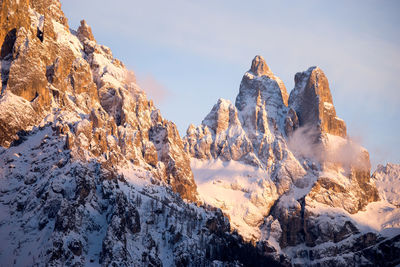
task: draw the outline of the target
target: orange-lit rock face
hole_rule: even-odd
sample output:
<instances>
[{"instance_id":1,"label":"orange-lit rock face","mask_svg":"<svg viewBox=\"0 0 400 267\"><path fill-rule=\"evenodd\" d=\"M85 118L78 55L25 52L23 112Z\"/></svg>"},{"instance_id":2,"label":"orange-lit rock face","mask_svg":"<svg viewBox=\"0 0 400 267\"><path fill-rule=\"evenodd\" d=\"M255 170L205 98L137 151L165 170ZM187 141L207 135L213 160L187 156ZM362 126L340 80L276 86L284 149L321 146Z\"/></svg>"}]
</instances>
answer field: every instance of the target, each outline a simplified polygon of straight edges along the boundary
<instances>
[{"instance_id":1,"label":"orange-lit rock face","mask_svg":"<svg viewBox=\"0 0 400 267\"><path fill-rule=\"evenodd\" d=\"M317 67L312 67L305 72L297 73L295 77L295 87L290 96L289 101L289 105L295 109L299 118L300 126L304 126L317 127L321 132L328 133L346 138L346 126L343 120L337 117L333 103L328 81L323 71Z\"/></svg>"},{"instance_id":2,"label":"orange-lit rock face","mask_svg":"<svg viewBox=\"0 0 400 267\"><path fill-rule=\"evenodd\" d=\"M243 78L235 105L220 98L199 127L190 126L183 142L174 123L166 120L138 86L133 72L126 69L123 63L113 57L110 49L97 43L89 26L83 20L77 32L69 30L58 0L0 1L1 44L0 63L2 85L0 99L0 144L8 149L0 148L0 201L5 208L0 221L7 226L0 232L9 240L18 240L0 248L0 262L10 261L4 265L65 265L85 265L89 261L105 265L186 265L194 262L201 267L216 263L210 254L227 255L229 259L235 253L244 253L244 258L252 257L250 266L270 266L266 261L253 261L252 248L263 255L272 252L282 262L285 251L295 252L295 264L310 263L311 255L322 265L335 266L336 255L353 266L356 259L365 260L360 251L370 250L374 242L385 243L375 234L362 234L350 215L358 212L379 198L375 185L370 180L369 153L357 144L354 158L342 155L354 153L354 147L348 147L345 124L336 116L327 79L320 68L312 68L296 75L296 86L289 100L284 83L273 74L261 56L256 56ZM208 198L216 200L211 211L183 202L174 192L187 200L195 202L202 188L201 179L197 188L190 164L191 156L197 159L192 165L205 173ZM291 144L303 127L312 127L318 138L310 135L300 138L296 147ZM257 242L257 247L243 245L237 234L229 235L234 227L245 239ZM384 189L394 204L398 202L390 184ZM42 236L43 246L36 251L35 245ZM165 264L158 255L171 255ZM319 151L296 151L308 146ZM20 260L29 260L28 264L21 264ZM399 254L388 249L395 257Z\"/></svg>"},{"instance_id":3,"label":"orange-lit rock face","mask_svg":"<svg viewBox=\"0 0 400 267\"><path fill-rule=\"evenodd\" d=\"M95 39L92 32L91 27L87 24L85 20L83 20L82 19L81 24L77 31L77 35L80 40L83 41L86 39L90 41L95 41Z\"/></svg>"},{"instance_id":4,"label":"orange-lit rock face","mask_svg":"<svg viewBox=\"0 0 400 267\"><path fill-rule=\"evenodd\" d=\"M0 29L1 53L3 61L8 54L8 58L11 62L7 82L2 74L3 86L15 94L24 98L29 101L37 98L42 105L48 105L50 101L46 78L46 66L55 59L59 52L59 48L56 42L56 34L54 31L54 23L59 23L67 28L67 21L61 9L61 4L57 1L46 0L38 1L18 1L4 0L1 7ZM9 39L10 34L16 37Z\"/></svg>"}]
</instances>

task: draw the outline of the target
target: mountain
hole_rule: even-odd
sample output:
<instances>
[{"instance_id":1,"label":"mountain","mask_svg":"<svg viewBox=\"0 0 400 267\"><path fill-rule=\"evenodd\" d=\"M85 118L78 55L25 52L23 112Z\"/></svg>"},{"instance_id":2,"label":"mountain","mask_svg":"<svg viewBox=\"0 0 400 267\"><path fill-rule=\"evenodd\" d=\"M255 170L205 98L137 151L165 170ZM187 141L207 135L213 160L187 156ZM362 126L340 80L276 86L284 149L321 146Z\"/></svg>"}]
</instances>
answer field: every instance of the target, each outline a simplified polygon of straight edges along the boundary
<instances>
[{"instance_id":1,"label":"mountain","mask_svg":"<svg viewBox=\"0 0 400 267\"><path fill-rule=\"evenodd\" d=\"M370 177L370 164L368 151L347 137L345 122L336 116L328 81L323 71L317 66L295 75L295 86L289 96L283 83L271 70L261 56L256 56L253 60L249 71L244 74L235 103L220 98L200 126L190 125L184 138L185 149L192 157L192 166L200 197L207 204L219 207L230 220L233 228L247 240L278 256L286 255L294 266L335 266L348 265L355 266L381 263L382 257L387 259L387 265L398 264L396 245L399 241L400 211L396 205L396 192L390 193L390 185L399 181L399 173L392 170L397 165L379 166L374 176ZM383 243L393 251L382 252L379 247ZM367 218L381 217L386 219L375 218L375 222L366 222Z\"/></svg>"},{"instance_id":2,"label":"mountain","mask_svg":"<svg viewBox=\"0 0 400 267\"><path fill-rule=\"evenodd\" d=\"M0 0L0 70L2 84L0 98L0 238L0 261L2 266L276 266L303 265L399 265L400 217L397 189L400 178L400 165L379 166L371 178L368 151L347 138L345 123L336 116L327 79L321 69L314 67L295 75L295 89L289 95L283 82L274 75L262 57L257 55L243 78L235 105L220 98L200 127L190 126L185 137L181 138L174 123L163 118L161 113L136 82L135 74L113 55L109 47L98 44L88 24L83 20L77 31L70 29L59 0Z\"/></svg>"},{"instance_id":3,"label":"mountain","mask_svg":"<svg viewBox=\"0 0 400 267\"><path fill-rule=\"evenodd\" d=\"M85 266L95 265L112 266L205 266L225 264L257 265L262 264L280 265L244 241L236 234L230 233L229 221L218 210L197 204L198 196L190 165L190 157L184 150L183 142L174 123L167 121L136 83L134 73L125 68L124 64L113 56L109 48L97 43L89 26L84 20L76 31L70 30L59 1L48 0L28 1L3 0L0 6L1 73L2 85L0 103L0 234L3 241L0 247L0 263L5 266L58 266L62 265Z\"/></svg>"}]
</instances>

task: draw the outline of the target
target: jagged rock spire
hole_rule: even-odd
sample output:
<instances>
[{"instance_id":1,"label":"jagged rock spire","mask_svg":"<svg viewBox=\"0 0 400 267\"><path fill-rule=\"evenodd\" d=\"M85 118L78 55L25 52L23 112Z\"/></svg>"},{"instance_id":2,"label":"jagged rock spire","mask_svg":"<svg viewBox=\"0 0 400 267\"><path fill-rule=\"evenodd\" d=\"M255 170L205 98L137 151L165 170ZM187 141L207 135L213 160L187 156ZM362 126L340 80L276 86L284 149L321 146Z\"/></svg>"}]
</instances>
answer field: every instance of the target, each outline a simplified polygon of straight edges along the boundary
<instances>
[{"instance_id":1,"label":"jagged rock spire","mask_svg":"<svg viewBox=\"0 0 400 267\"><path fill-rule=\"evenodd\" d=\"M262 56L257 55L253 60L250 70L243 75L238 95L236 99L235 104L239 111L242 111L249 108L255 108L258 102L264 103L268 116L272 118L276 121L283 113L287 113L285 109L287 105L288 94L285 86L279 77L275 76L270 69Z\"/></svg>"},{"instance_id":2,"label":"jagged rock spire","mask_svg":"<svg viewBox=\"0 0 400 267\"><path fill-rule=\"evenodd\" d=\"M300 126L308 125L319 127L321 132L329 133L337 136L346 137L346 126L343 120L342 120L336 116L336 112L334 107L330 90L328 80L323 71L318 67L313 66L306 71L297 73L295 76L295 87L290 95L289 102L289 106L293 108L297 113L299 120Z\"/></svg>"},{"instance_id":3,"label":"jagged rock spire","mask_svg":"<svg viewBox=\"0 0 400 267\"><path fill-rule=\"evenodd\" d=\"M90 40L91 41L95 41L95 39L92 32L91 27L87 24L85 20L81 20L80 25L77 31L77 34L80 41L83 42L84 39L86 38Z\"/></svg>"},{"instance_id":4,"label":"jagged rock spire","mask_svg":"<svg viewBox=\"0 0 400 267\"><path fill-rule=\"evenodd\" d=\"M267 75L268 76L273 76L273 74L269 67L268 66L265 60L262 56L258 55L256 56L255 56L252 62L251 68L250 71L256 75L259 76Z\"/></svg>"}]
</instances>

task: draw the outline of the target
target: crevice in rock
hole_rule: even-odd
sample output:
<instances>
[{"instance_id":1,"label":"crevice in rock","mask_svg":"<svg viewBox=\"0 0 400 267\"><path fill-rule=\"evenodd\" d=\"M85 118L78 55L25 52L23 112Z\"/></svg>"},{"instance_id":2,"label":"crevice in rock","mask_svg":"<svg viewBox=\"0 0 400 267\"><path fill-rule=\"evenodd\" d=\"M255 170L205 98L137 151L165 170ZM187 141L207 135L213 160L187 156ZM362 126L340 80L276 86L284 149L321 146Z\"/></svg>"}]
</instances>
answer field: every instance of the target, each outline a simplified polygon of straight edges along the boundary
<instances>
[{"instance_id":1,"label":"crevice in rock","mask_svg":"<svg viewBox=\"0 0 400 267\"><path fill-rule=\"evenodd\" d=\"M71 75L69 75L70 84L71 84L73 90L75 90L75 81L73 76Z\"/></svg>"},{"instance_id":2,"label":"crevice in rock","mask_svg":"<svg viewBox=\"0 0 400 267\"><path fill-rule=\"evenodd\" d=\"M44 38L44 28L45 18L46 17L42 16L39 18L39 22L37 27L37 31L36 35L38 39L42 42L43 42Z\"/></svg>"},{"instance_id":3,"label":"crevice in rock","mask_svg":"<svg viewBox=\"0 0 400 267\"><path fill-rule=\"evenodd\" d=\"M38 95L39 97L38 92L36 92L34 98L29 102L34 102L38 97Z\"/></svg>"},{"instance_id":4,"label":"crevice in rock","mask_svg":"<svg viewBox=\"0 0 400 267\"><path fill-rule=\"evenodd\" d=\"M16 28L14 28L7 33L1 47L1 52L0 59L3 60L11 54L12 54L13 49L16 39Z\"/></svg>"},{"instance_id":5,"label":"crevice in rock","mask_svg":"<svg viewBox=\"0 0 400 267\"><path fill-rule=\"evenodd\" d=\"M9 76L9 72L11 64L13 57L12 55L14 46L16 39L16 30L15 28L11 30L10 30L5 37L1 47L0 57L1 63L0 67L1 83L2 81L1 93L2 95L7 85Z\"/></svg>"},{"instance_id":6,"label":"crevice in rock","mask_svg":"<svg viewBox=\"0 0 400 267\"><path fill-rule=\"evenodd\" d=\"M36 35L38 39L42 42L43 42L44 36L44 34L42 30L41 31L39 27L37 27L37 35Z\"/></svg>"},{"instance_id":7,"label":"crevice in rock","mask_svg":"<svg viewBox=\"0 0 400 267\"><path fill-rule=\"evenodd\" d=\"M53 83L55 72L55 68L54 63L53 65L47 66L46 69L46 76L47 80L49 83Z\"/></svg>"}]
</instances>

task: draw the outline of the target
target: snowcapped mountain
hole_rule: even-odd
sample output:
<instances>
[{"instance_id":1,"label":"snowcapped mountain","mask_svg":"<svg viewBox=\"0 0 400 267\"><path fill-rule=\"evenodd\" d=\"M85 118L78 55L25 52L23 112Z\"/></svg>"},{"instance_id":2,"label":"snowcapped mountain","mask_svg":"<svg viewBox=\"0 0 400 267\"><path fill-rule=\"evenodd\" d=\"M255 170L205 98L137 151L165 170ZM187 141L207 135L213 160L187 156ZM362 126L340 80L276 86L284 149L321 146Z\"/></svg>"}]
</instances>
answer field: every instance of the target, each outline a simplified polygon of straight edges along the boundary
<instances>
[{"instance_id":1,"label":"snowcapped mountain","mask_svg":"<svg viewBox=\"0 0 400 267\"><path fill-rule=\"evenodd\" d=\"M2 87L0 101L0 233L2 243L0 247L0 263L5 266L58 266L62 265L85 266L187 266L280 264L230 231L229 221L215 208L197 205L197 191L190 165L190 157L185 151L175 124L164 119L159 111L136 84L134 73L126 69L122 62L114 58L109 48L97 43L88 25L83 20L77 31L70 30L59 2L51 0L31 1L1 0L0 18L1 62Z\"/></svg>"},{"instance_id":2,"label":"snowcapped mountain","mask_svg":"<svg viewBox=\"0 0 400 267\"><path fill-rule=\"evenodd\" d=\"M244 74L235 104L221 98L199 126L190 125L184 138L186 152L192 155L192 168L200 197L207 204L219 207L230 220L232 227L247 240L278 256L283 254L291 260L291 264L297 266L328 266L381 264L382 257L388 260L385 265L399 264L397 245L400 238L400 210L396 205L398 192L389 190L391 185L397 185L399 178L395 165L380 166L371 180L369 154L365 149L348 138L344 121L336 116L328 81L323 71L316 66L295 75L295 86L289 97L281 80L274 75L261 56L256 56L253 60L250 70ZM383 243L394 251L382 252L379 246Z\"/></svg>"},{"instance_id":3,"label":"snowcapped mountain","mask_svg":"<svg viewBox=\"0 0 400 267\"><path fill-rule=\"evenodd\" d=\"M0 238L0 266L281 266L296 265L321 266L399 264L400 222L399 199L400 167L396 165L379 166L371 179L368 151L347 138L345 123L336 116L327 79L321 69L313 67L295 76L295 88L289 95L283 82L274 75L262 57L257 56L243 78L235 105L220 98L200 127L190 126L185 137L181 138L174 123L165 119L136 83L135 74L114 57L110 49L97 43L85 20L76 31L70 29L58 0L39 0L35 1L3 0L0 4L0 69L2 85L0 99Z\"/></svg>"}]
</instances>

